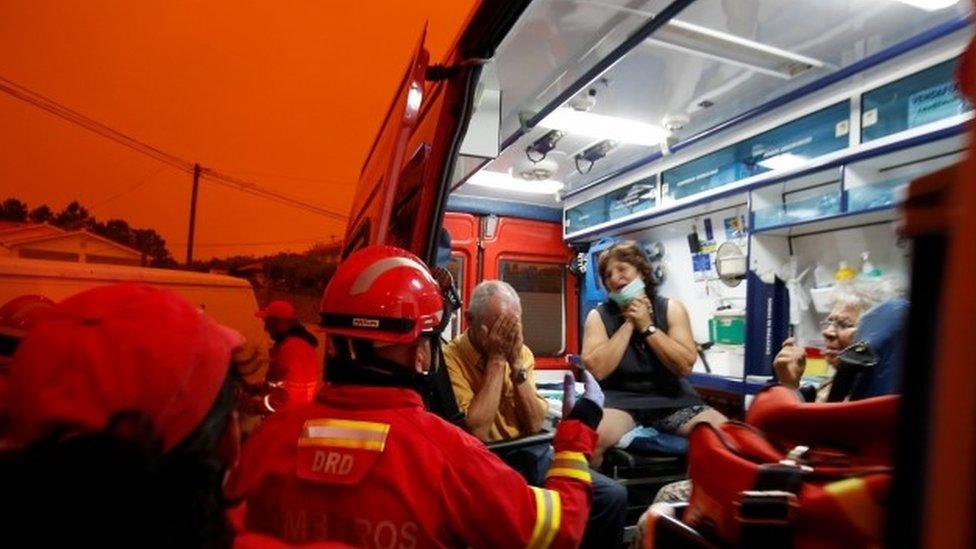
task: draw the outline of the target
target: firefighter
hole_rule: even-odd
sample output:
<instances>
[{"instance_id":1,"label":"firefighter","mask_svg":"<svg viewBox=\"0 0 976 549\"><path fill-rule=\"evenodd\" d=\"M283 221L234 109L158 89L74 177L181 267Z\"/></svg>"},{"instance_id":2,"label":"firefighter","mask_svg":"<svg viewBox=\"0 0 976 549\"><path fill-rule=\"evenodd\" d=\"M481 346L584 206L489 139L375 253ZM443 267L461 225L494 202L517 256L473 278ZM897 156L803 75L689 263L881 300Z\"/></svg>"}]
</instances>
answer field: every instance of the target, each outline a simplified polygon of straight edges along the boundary
<instances>
[{"instance_id":1,"label":"firefighter","mask_svg":"<svg viewBox=\"0 0 976 549\"><path fill-rule=\"evenodd\" d=\"M270 534L291 542L336 540L367 547L406 549L451 546L494 547L575 547L581 540L590 505L590 475L586 461L596 442L595 428L602 416L602 392L591 377L583 398L573 405L572 378L567 385L567 414L554 435L555 457L543 488L531 487L477 439L425 410L420 393L436 368L436 345L444 324L441 293L425 265L409 252L388 246L372 246L356 252L340 265L324 294L321 321L331 341L327 382L312 404L272 415L247 441L232 494L246 498L248 530Z\"/></svg>"},{"instance_id":2,"label":"firefighter","mask_svg":"<svg viewBox=\"0 0 976 549\"><path fill-rule=\"evenodd\" d=\"M4 373L14 353L30 326L50 311L56 303L45 296L29 294L13 298L0 306L0 372Z\"/></svg>"},{"instance_id":3,"label":"firefighter","mask_svg":"<svg viewBox=\"0 0 976 549\"><path fill-rule=\"evenodd\" d=\"M254 313L257 317L263 319L265 330L274 342L270 351L270 363L265 382L257 387L249 388L253 404L246 410L266 415L272 413L287 405L303 404L312 400L321 378L316 351L318 340L298 321L295 307L286 300L274 300L266 307Z\"/></svg>"},{"instance_id":4,"label":"firefighter","mask_svg":"<svg viewBox=\"0 0 976 549\"><path fill-rule=\"evenodd\" d=\"M0 307L0 449L8 447L11 441L5 437L9 430L8 405L8 369L14 353L30 327L53 309L55 302L44 296L29 294L13 298Z\"/></svg>"},{"instance_id":5,"label":"firefighter","mask_svg":"<svg viewBox=\"0 0 976 549\"><path fill-rule=\"evenodd\" d=\"M17 447L0 456L0 480L6 495L0 510L8 536L38 546L54 547L68 545L218 547L230 545L234 535L225 519L220 485L226 466L234 462L233 380L228 375L231 353L244 339L241 335L216 323L182 297L167 290L132 284L99 286L63 300L29 328L9 366L11 437Z\"/></svg>"}]
</instances>

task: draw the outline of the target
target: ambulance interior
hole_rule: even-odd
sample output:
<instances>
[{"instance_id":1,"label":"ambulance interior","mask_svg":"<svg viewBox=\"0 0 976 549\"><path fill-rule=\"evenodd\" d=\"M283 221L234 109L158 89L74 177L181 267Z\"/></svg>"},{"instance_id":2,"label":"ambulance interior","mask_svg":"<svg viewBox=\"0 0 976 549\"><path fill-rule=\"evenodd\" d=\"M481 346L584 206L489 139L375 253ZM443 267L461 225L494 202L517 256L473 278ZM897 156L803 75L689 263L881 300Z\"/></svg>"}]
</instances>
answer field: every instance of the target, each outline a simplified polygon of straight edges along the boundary
<instances>
[{"instance_id":1,"label":"ambulance interior","mask_svg":"<svg viewBox=\"0 0 976 549\"><path fill-rule=\"evenodd\" d=\"M807 351L810 382L826 374L820 324L831 310L834 285L852 277L907 297L917 259L912 240L900 232L908 184L922 177L953 178L953 169L969 151L964 132L974 113L954 86L956 62L973 33L969 2L908 0L830 0L558 1L533 1L482 69L470 122L454 168L444 224L452 239L450 268L464 301L477 281L498 277L513 284L523 301L526 344L537 354L539 387L556 402L555 382L577 362L585 315L607 296L595 270L597 253L619 240L641 242L660 282L658 292L687 306L700 356L690 380L708 402L731 418L741 418L757 392L773 379L772 360L786 338L793 335ZM684 461L676 456L631 456L622 453L607 472L628 486L635 519L661 485L684 477ZM464 329L462 316L456 316L451 336Z\"/></svg>"}]
</instances>

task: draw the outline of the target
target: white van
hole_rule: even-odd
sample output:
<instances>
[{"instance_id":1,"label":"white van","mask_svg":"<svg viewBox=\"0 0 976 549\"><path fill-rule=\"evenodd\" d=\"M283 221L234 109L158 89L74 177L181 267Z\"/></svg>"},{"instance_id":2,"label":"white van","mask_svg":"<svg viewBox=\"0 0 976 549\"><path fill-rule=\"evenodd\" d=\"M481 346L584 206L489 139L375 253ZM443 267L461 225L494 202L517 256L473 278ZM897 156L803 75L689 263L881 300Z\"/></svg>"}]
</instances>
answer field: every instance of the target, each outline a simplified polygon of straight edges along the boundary
<instances>
[{"instance_id":1,"label":"white van","mask_svg":"<svg viewBox=\"0 0 976 549\"><path fill-rule=\"evenodd\" d=\"M78 263L2 257L0 261L0 305L19 295L36 294L58 301L89 288L102 285L126 282L136 282L167 288L180 294L203 309L216 320L241 332L255 352L247 370L252 371L248 378L263 376L268 362L267 352L270 342L261 322L254 314L258 307L253 289L246 280L223 275L172 270L86 263Z\"/></svg>"}]
</instances>

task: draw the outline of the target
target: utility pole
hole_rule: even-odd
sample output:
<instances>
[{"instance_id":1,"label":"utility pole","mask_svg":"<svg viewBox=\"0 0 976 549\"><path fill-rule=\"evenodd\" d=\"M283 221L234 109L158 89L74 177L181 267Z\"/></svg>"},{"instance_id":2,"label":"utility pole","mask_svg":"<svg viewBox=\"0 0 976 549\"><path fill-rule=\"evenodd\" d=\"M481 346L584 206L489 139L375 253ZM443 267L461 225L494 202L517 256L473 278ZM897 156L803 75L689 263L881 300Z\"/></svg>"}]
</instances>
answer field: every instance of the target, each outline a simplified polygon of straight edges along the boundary
<instances>
[{"instance_id":1,"label":"utility pole","mask_svg":"<svg viewBox=\"0 0 976 549\"><path fill-rule=\"evenodd\" d=\"M201 170L200 164L194 164L193 177L193 183L191 197L189 225L186 264L189 265L192 263L194 240L195 227L196 209L200 174Z\"/></svg>"}]
</instances>

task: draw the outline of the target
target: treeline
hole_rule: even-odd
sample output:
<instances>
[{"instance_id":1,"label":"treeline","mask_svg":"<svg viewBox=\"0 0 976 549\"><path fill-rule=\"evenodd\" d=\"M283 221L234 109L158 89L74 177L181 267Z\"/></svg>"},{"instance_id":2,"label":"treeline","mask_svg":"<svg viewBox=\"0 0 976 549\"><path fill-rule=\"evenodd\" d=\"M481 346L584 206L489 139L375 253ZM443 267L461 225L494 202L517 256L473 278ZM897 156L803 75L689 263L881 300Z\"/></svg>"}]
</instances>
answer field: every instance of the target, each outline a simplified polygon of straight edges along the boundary
<instances>
[{"instance_id":1,"label":"treeline","mask_svg":"<svg viewBox=\"0 0 976 549\"><path fill-rule=\"evenodd\" d=\"M302 253L281 253L265 256L238 255L222 259L213 259L206 261L194 262L193 269L201 271L221 270L236 276L246 276L246 268L256 265L261 265L269 286L274 289L287 292L314 295L320 295L335 271L338 261L340 246L319 244Z\"/></svg>"},{"instance_id":2,"label":"treeline","mask_svg":"<svg viewBox=\"0 0 976 549\"><path fill-rule=\"evenodd\" d=\"M77 201L73 201L62 210L55 213L48 205L41 205L31 209L22 201L16 198L8 198L0 204L0 220L17 222L46 223L69 231L84 229L121 244L137 250L143 254L143 264L156 267L176 267L177 263L168 249L164 238L152 229L131 227L126 221L119 219L112 219L102 222L93 217L86 208Z\"/></svg>"},{"instance_id":3,"label":"treeline","mask_svg":"<svg viewBox=\"0 0 976 549\"><path fill-rule=\"evenodd\" d=\"M204 272L221 271L258 282L261 277L255 276L245 268L254 265L263 266L263 283L272 289L293 293L320 295L334 272L338 261L340 245L317 244L304 253L281 253L264 256L242 255L196 262L188 266L177 263L168 249L164 238L152 229L131 227L125 220L113 219L102 222L93 217L86 208L77 201L73 201L60 211L54 212L48 205L41 205L31 209L22 201L16 198L9 198L0 203L0 220L27 223L47 223L66 230L86 229L94 233L139 251L144 255L144 264L149 266L192 270Z\"/></svg>"}]
</instances>

